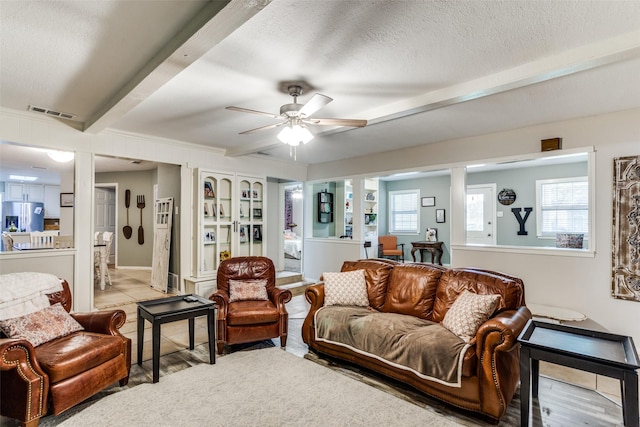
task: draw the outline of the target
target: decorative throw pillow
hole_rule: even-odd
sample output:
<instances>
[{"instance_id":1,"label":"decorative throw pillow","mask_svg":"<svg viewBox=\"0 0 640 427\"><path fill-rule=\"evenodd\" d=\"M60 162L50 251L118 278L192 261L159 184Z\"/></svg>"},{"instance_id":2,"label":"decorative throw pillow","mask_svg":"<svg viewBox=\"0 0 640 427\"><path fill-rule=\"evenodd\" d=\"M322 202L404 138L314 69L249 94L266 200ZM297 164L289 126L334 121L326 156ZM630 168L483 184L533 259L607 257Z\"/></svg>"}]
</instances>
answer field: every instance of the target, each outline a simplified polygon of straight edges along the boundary
<instances>
[{"instance_id":1,"label":"decorative throw pillow","mask_svg":"<svg viewBox=\"0 0 640 427\"><path fill-rule=\"evenodd\" d=\"M327 272L323 273L325 294L324 303L325 306L336 305L359 306L369 306L369 302L368 297L364 270L363 269L346 272Z\"/></svg>"},{"instance_id":2,"label":"decorative throw pillow","mask_svg":"<svg viewBox=\"0 0 640 427\"><path fill-rule=\"evenodd\" d=\"M268 294L266 289L267 281L266 279L261 279L257 280L229 280L229 302L249 300L269 300Z\"/></svg>"},{"instance_id":3,"label":"decorative throw pillow","mask_svg":"<svg viewBox=\"0 0 640 427\"><path fill-rule=\"evenodd\" d=\"M0 321L0 329L10 338L27 339L34 347L80 330L84 329L63 307L59 302L49 307L20 317Z\"/></svg>"},{"instance_id":4,"label":"decorative throw pillow","mask_svg":"<svg viewBox=\"0 0 640 427\"><path fill-rule=\"evenodd\" d=\"M474 337L478 329L493 313L500 299L500 295L479 295L466 290L459 295L446 314L442 322L442 325L456 335L468 342Z\"/></svg>"}]
</instances>

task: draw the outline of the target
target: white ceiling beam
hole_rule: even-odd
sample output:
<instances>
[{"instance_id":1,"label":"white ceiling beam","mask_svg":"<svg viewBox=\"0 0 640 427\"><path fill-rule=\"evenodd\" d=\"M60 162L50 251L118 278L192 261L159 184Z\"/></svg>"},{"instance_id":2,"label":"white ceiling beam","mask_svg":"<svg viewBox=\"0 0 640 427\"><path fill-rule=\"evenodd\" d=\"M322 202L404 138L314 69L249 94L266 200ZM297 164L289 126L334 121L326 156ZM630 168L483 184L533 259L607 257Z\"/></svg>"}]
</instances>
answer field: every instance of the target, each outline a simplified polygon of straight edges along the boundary
<instances>
[{"instance_id":1,"label":"white ceiling beam","mask_svg":"<svg viewBox=\"0 0 640 427\"><path fill-rule=\"evenodd\" d=\"M368 126L488 96L524 87L587 70L630 59L640 57L640 31L634 31L620 36L570 50L477 79L448 87L354 114L354 116L368 119ZM251 154L277 147L280 143L272 139L226 151L226 155L232 157ZM325 136L354 129L347 127L336 127L319 133Z\"/></svg>"},{"instance_id":2,"label":"white ceiling beam","mask_svg":"<svg viewBox=\"0 0 640 427\"><path fill-rule=\"evenodd\" d=\"M244 0L233 0L229 1L211 1L165 46L155 54L153 58L123 87L108 101L85 123L84 131L88 133L98 133L105 129L148 97L180 72L197 60L269 4L273 0L260 0L248 2Z\"/></svg>"}]
</instances>

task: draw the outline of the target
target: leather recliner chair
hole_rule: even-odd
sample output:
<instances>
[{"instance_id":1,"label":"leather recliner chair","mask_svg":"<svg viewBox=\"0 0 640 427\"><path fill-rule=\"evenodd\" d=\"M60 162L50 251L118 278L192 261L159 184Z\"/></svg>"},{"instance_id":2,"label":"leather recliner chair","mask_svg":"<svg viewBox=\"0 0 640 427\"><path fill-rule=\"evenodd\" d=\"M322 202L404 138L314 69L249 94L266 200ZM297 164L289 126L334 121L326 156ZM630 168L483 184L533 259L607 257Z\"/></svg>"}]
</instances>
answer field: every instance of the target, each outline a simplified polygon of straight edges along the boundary
<instances>
[{"instance_id":1,"label":"leather recliner chair","mask_svg":"<svg viewBox=\"0 0 640 427\"><path fill-rule=\"evenodd\" d=\"M131 364L131 340L120 334L119 329L126 322L126 313L122 310L114 310L88 313L72 313L71 315L85 329L34 347L28 340L0 337L0 413L4 416L20 420L23 426L37 426L41 417L51 411L53 415L57 415L81 402L117 381L122 386L127 385ZM68 313L72 305L72 297L68 283L64 281L62 291L48 295L51 305L60 302Z\"/></svg>"},{"instance_id":2,"label":"leather recliner chair","mask_svg":"<svg viewBox=\"0 0 640 427\"><path fill-rule=\"evenodd\" d=\"M268 258L257 256L236 257L225 260L220 264L217 274L217 291L209 297L215 302L218 308L217 319L217 348L218 354L222 354L224 350L224 344L236 344L254 342L279 337L282 347L286 346L288 326L288 315L285 304L292 299L292 291L285 289L280 289L275 286L276 279L274 263ZM229 302L229 280L243 281L265 279L268 300L244 300Z\"/></svg>"}]
</instances>

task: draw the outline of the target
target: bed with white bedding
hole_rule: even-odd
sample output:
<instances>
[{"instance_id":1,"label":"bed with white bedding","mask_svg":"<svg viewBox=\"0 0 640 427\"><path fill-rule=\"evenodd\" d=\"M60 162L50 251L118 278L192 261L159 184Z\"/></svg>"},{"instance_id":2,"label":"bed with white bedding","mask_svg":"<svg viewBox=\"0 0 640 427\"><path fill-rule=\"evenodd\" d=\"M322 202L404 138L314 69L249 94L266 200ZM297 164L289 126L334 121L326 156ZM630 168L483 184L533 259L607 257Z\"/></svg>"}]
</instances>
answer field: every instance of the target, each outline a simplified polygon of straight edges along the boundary
<instances>
[{"instance_id":1,"label":"bed with white bedding","mask_svg":"<svg viewBox=\"0 0 640 427\"><path fill-rule=\"evenodd\" d=\"M302 240L294 233L289 231L285 231L284 238L284 250L285 256L296 259L301 259L302 244Z\"/></svg>"}]
</instances>

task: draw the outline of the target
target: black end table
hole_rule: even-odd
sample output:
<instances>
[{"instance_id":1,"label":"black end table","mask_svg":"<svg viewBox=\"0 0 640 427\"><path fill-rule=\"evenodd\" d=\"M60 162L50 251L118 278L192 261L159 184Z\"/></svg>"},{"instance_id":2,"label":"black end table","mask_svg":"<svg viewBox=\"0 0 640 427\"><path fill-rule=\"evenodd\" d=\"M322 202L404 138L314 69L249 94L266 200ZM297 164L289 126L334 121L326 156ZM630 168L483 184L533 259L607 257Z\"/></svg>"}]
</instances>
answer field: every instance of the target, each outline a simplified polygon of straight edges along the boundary
<instances>
[{"instance_id":1,"label":"black end table","mask_svg":"<svg viewBox=\"0 0 640 427\"><path fill-rule=\"evenodd\" d=\"M631 337L607 333L569 326L529 320L517 340L521 343L520 354L520 368L521 426L529 426L530 395L534 398L538 396L539 364L540 360L619 379L621 383L621 392L624 423L626 427L639 427L638 392L638 370L640 362Z\"/></svg>"},{"instance_id":2,"label":"black end table","mask_svg":"<svg viewBox=\"0 0 640 427\"><path fill-rule=\"evenodd\" d=\"M210 364L215 364L215 353L214 349L215 339L215 302L193 295L182 295L161 299L138 302L137 315L137 364L141 366L142 362L144 335L144 320L148 320L152 325L152 336L153 384L159 381L160 333L161 324L187 319L189 320L189 349L194 350L195 318L206 315L208 327L208 340L210 360Z\"/></svg>"}]
</instances>

